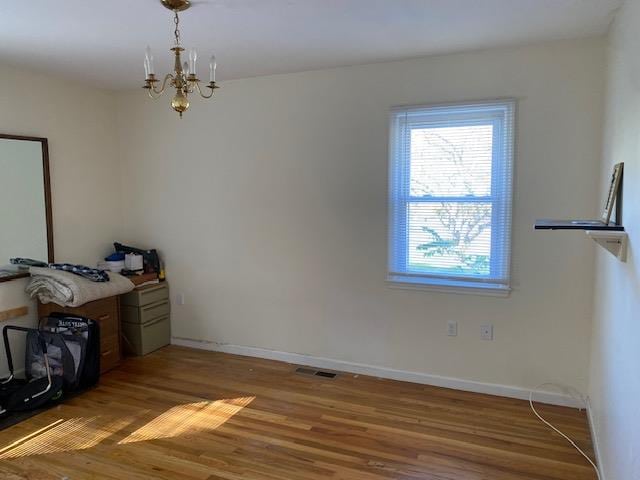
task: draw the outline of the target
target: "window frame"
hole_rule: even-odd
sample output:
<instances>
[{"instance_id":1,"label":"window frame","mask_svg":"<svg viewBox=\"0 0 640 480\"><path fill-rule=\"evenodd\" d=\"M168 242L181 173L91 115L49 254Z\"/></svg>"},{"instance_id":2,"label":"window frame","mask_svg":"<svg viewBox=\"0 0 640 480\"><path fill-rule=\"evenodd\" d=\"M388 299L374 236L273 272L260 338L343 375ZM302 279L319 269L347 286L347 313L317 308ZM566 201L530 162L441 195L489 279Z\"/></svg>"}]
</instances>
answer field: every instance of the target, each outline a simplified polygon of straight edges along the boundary
<instances>
[{"instance_id":1,"label":"window frame","mask_svg":"<svg viewBox=\"0 0 640 480\"><path fill-rule=\"evenodd\" d=\"M387 282L390 287L426 290L453 293L467 293L497 296L508 296L510 292L511 238L515 144L516 102L514 98L427 105L418 105L392 108L390 114L389 134L388 235L388 259ZM407 266L409 254L407 230L408 226L407 213L410 204L423 203L438 204L443 203L492 203L490 272L487 276L442 274L411 271ZM431 125L435 127L466 126L474 125L493 125L491 189L489 196L459 196L417 197L411 195L410 146L411 131ZM425 117L419 120L409 120L409 115ZM398 204L405 206L398 208Z\"/></svg>"}]
</instances>

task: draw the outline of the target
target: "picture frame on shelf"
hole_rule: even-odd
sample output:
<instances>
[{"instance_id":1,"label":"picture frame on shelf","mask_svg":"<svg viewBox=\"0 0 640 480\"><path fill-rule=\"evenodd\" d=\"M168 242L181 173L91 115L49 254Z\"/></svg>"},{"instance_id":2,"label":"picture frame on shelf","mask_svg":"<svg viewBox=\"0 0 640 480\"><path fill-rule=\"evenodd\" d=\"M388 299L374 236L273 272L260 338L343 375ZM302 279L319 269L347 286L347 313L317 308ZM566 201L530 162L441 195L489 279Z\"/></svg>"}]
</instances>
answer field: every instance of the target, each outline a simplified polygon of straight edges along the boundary
<instances>
[{"instance_id":1,"label":"picture frame on shelf","mask_svg":"<svg viewBox=\"0 0 640 480\"><path fill-rule=\"evenodd\" d=\"M621 181L624 165L623 161L614 165L605 206L601 218L606 226L610 223L612 214L621 185Z\"/></svg>"}]
</instances>

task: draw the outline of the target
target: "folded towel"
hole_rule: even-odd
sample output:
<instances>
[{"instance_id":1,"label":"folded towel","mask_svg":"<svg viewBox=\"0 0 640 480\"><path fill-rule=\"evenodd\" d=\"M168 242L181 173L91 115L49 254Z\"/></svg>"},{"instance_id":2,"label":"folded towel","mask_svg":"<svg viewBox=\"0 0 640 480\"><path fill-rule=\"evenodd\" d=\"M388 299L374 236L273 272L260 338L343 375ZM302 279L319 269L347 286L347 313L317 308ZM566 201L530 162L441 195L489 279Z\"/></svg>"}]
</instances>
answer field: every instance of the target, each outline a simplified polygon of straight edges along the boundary
<instances>
[{"instance_id":1,"label":"folded towel","mask_svg":"<svg viewBox=\"0 0 640 480\"><path fill-rule=\"evenodd\" d=\"M134 289L134 284L126 278L116 273L110 272L110 282L93 282L72 273L49 268L31 267L30 272L32 276L30 281L26 288L26 292L33 298L37 296L42 303L55 303L62 306L76 307L95 300L125 293Z\"/></svg>"}]
</instances>

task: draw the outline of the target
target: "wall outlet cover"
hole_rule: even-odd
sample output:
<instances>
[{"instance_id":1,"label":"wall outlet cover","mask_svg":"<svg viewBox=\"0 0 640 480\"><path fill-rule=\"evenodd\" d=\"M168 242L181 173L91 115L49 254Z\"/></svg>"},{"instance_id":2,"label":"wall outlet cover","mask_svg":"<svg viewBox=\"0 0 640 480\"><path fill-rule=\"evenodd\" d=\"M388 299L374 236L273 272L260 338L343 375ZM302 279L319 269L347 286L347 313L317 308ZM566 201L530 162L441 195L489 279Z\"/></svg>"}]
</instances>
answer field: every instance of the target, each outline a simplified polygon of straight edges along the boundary
<instances>
[{"instance_id":1,"label":"wall outlet cover","mask_svg":"<svg viewBox=\"0 0 640 480\"><path fill-rule=\"evenodd\" d=\"M485 340L493 340L493 325L481 325L481 338Z\"/></svg>"},{"instance_id":2,"label":"wall outlet cover","mask_svg":"<svg viewBox=\"0 0 640 480\"><path fill-rule=\"evenodd\" d=\"M458 325L456 321L448 321L447 324L447 335L450 336L457 336L458 332Z\"/></svg>"}]
</instances>

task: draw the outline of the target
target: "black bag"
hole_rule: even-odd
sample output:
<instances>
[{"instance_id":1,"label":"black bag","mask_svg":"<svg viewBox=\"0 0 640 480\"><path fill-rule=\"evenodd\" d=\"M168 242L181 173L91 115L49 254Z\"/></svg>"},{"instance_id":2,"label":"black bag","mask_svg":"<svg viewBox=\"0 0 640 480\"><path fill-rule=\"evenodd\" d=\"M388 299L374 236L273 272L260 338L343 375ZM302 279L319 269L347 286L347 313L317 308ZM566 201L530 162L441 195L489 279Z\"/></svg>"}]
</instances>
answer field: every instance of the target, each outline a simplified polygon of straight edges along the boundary
<instances>
[{"instance_id":1,"label":"black bag","mask_svg":"<svg viewBox=\"0 0 640 480\"><path fill-rule=\"evenodd\" d=\"M72 376L75 369L72 357L68 354L64 340L57 335L23 327L6 325L2 330L9 376L0 382L0 416L11 413L36 409L51 401L57 401L62 398L64 380L61 374L56 374L51 370L54 364L59 372L65 371ZM23 332L27 333L27 348L25 368L26 379L16 379L8 334L10 330ZM57 361L48 355L55 352Z\"/></svg>"},{"instance_id":2,"label":"black bag","mask_svg":"<svg viewBox=\"0 0 640 480\"><path fill-rule=\"evenodd\" d=\"M49 367L51 371L51 375L63 377L65 388L73 389L76 383L76 369L74 359L69 349L67 344L62 336L46 332L39 332L35 330L29 330L27 333L25 355L25 375L28 381L45 378L47 374L42 343L45 342L49 360Z\"/></svg>"},{"instance_id":3,"label":"black bag","mask_svg":"<svg viewBox=\"0 0 640 480\"><path fill-rule=\"evenodd\" d=\"M76 384L67 388L86 388L94 385L98 382L100 373L100 335L98 322L84 317L55 312L40 320L40 331L58 334L63 338L74 358L76 369Z\"/></svg>"}]
</instances>

